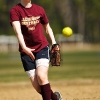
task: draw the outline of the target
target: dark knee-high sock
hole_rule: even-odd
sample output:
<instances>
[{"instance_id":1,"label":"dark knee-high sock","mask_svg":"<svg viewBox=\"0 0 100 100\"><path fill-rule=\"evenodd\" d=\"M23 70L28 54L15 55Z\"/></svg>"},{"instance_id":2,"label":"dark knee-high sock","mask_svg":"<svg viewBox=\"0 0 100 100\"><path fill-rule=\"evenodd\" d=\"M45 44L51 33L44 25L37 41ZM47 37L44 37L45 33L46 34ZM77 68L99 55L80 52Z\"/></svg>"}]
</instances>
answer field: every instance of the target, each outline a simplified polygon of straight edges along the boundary
<instances>
[{"instance_id":1,"label":"dark knee-high sock","mask_svg":"<svg viewBox=\"0 0 100 100\"><path fill-rule=\"evenodd\" d=\"M57 96L54 94L52 90L51 91L51 99L53 100L57 100ZM39 92L40 95L43 95L41 94L43 93Z\"/></svg>"},{"instance_id":2,"label":"dark knee-high sock","mask_svg":"<svg viewBox=\"0 0 100 100\"><path fill-rule=\"evenodd\" d=\"M57 96L54 94L52 90L51 91L51 99L53 100L57 100Z\"/></svg>"},{"instance_id":3,"label":"dark knee-high sock","mask_svg":"<svg viewBox=\"0 0 100 100\"><path fill-rule=\"evenodd\" d=\"M43 100L50 100L51 98L51 90L49 82L48 84L43 85L39 86L41 87L41 92Z\"/></svg>"},{"instance_id":4,"label":"dark knee-high sock","mask_svg":"<svg viewBox=\"0 0 100 100\"><path fill-rule=\"evenodd\" d=\"M53 93L53 91L51 90L50 84L48 83L48 84L44 85L41 86L41 93L40 93L42 96L43 97L43 100L45 100L44 98L49 98L53 100L57 100L57 96ZM46 93L47 95L44 94L44 92L43 92L45 90L45 91L48 91L48 93ZM50 93L51 93L51 98L50 98ZM44 95L47 97L44 97ZM48 99L45 99L48 100ZM52 91L50 92L50 91ZM48 96L49 95L49 97ZM46 89L46 90L45 90ZM50 90L49 89L50 89ZM49 91L48 90L49 90Z\"/></svg>"}]
</instances>

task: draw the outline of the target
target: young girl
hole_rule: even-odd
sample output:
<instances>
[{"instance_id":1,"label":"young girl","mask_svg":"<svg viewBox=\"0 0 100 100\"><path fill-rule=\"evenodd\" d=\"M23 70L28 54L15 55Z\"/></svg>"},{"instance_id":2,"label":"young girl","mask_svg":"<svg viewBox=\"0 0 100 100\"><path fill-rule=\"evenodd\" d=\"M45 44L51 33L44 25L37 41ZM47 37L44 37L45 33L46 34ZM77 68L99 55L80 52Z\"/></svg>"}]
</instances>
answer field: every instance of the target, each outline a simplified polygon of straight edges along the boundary
<instances>
[{"instance_id":1,"label":"young girl","mask_svg":"<svg viewBox=\"0 0 100 100\"><path fill-rule=\"evenodd\" d=\"M36 91L42 95L43 100L62 100L61 94L58 92L53 92L51 88L50 84L48 80L49 58L49 44L45 36L44 35L43 26L44 28L44 29L49 36L51 40L52 44L56 44L55 38L54 37L53 32L49 24L49 22L45 12L43 8L40 6L31 3L31 0L21 0L19 4L15 5L10 11L10 21L11 25L12 25L17 37L19 44L19 50L21 58L22 63L25 71L28 75L32 83L32 84Z\"/></svg>"}]
</instances>

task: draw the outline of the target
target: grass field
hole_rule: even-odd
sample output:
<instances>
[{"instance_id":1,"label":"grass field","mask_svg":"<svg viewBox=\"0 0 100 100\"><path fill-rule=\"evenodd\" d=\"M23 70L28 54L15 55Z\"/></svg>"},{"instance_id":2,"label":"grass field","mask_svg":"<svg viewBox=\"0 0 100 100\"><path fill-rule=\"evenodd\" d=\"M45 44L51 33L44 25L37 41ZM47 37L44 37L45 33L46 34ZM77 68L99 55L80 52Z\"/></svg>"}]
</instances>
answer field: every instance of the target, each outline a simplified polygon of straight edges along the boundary
<instances>
[{"instance_id":1,"label":"grass field","mask_svg":"<svg viewBox=\"0 0 100 100\"><path fill-rule=\"evenodd\" d=\"M100 100L100 50L84 50L79 51L75 50L77 51L67 51L62 53L62 59L61 66L59 67L54 67L50 66L49 73L49 80L50 80L53 91L59 90L62 94L63 98L63 100ZM0 53L0 100L42 100L41 96L33 89L31 84L27 76L22 67L22 65L20 59L19 53L18 52L16 53Z\"/></svg>"},{"instance_id":2,"label":"grass field","mask_svg":"<svg viewBox=\"0 0 100 100\"><path fill-rule=\"evenodd\" d=\"M62 53L62 59L61 66L59 67L54 67L50 66L49 75L49 79L52 80L65 80L70 79L68 80L73 79L100 79L100 51L79 51L77 52L66 52ZM22 81L26 81L28 80L26 74L25 74L23 69L22 66L19 55L19 53L11 53L13 54L7 53L4 53L0 54L0 82L5 82Z\"/></svg>"}]
</instances>

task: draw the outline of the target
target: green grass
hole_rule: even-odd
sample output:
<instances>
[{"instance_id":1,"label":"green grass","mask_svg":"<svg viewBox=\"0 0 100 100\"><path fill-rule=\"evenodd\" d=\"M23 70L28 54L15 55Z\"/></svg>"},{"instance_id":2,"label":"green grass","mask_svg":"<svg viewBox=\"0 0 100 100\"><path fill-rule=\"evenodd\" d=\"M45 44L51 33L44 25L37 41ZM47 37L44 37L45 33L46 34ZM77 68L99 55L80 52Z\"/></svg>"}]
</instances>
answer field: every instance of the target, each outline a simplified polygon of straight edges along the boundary
<instances>
[{"instance_id":1,"label":"green grass","mask_svg":"<svg viewBox=\"0 0 100 100\"><path fill-rule=\"evenodd\" d=\"M100 51L81 51L79 52L70 52L62 53L62 59L61 66L57 67L54 67L50 66L49 73L49 79L52 80L56 81L57 80L77 79L100 79ZM20 58L19 53L11 53L13 54L7 53L2 53L4 54L0 54L0 82L11 82L15 81L13 82L22 81L27 81L29 80L26 74L23 69L22 64L20 60Z\"/></svg>"},{"instance_id":2,"label":"green grass","mask_svg":"<svg viewBox=\"0 0 100 100\"><path fill-rule=\"evenodd\" d=\"M60 67L56 67L58 68L54 67L50 68L49 75L50 78L54 80L57 79L59 80L64 79L77 79L82 78L87 79L85 78L89 79L87 78L92 79L100 79L100 52L96 51L82 51L80 52L67 52L63 54L62 53L62 58L63 60Z\"/></svg>"},{"instance_id":3,"label":"green grass","mask_svg":"<svg viewBox=\"0 0 100 100\"><path fill-rule=\"evenodd\" d=\"M26 72L25 74L20 60L19 54L17 53L9 54L11 53L7 53L5 54L0 54L0 82L5 82L20 81L25 81L29 79L26 77Z\"/></svg>"}]
</instances>

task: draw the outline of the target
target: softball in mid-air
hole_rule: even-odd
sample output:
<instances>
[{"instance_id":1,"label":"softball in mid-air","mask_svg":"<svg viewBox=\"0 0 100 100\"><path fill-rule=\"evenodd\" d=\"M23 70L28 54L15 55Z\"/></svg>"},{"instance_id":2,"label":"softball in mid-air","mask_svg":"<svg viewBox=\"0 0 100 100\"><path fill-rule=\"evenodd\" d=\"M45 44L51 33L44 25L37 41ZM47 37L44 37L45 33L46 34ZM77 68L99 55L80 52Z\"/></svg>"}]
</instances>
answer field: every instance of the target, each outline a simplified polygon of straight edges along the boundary
<instances>
[{"instance_id":1,"label":"softball in mid-air","mask_svg":"<svg viewBox=\"0 0 100 100\"><path fill-rule=\"evenodd\" d=\"M66 37L70 37L73 33L72 29L69 27L65 27L64 29L63 27L62 34Z\"/></svg>"}]
</instances>

